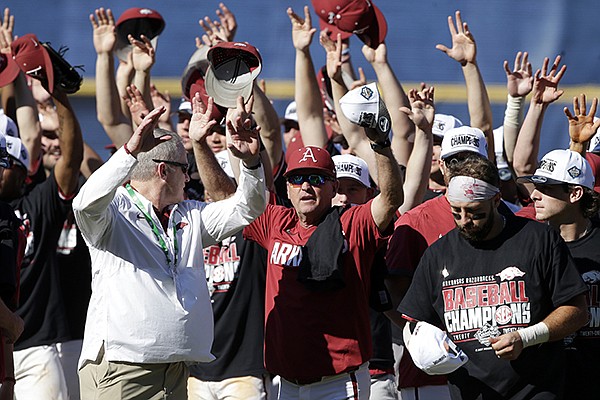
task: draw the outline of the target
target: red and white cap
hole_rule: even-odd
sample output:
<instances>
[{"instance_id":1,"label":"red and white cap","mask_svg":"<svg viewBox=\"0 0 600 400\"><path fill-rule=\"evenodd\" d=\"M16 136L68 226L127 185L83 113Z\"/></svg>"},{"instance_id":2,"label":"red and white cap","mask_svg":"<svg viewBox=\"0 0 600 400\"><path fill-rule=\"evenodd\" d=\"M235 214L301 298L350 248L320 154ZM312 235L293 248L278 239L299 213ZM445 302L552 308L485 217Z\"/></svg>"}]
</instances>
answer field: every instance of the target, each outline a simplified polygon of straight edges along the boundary
<instances>
[{"instance_id":1,"label":"red and white cap","mask_svg":"<svg viewBox=\"0 0 600 400\"><path fill-rule=\"evenodd\" d=\"M387 23L383 14L373 3L372 0L312 0L312 4L317 14L321 21L321 31L326 27L335 35L341 32L343 40L352 34L356 34L361 41L373 48L375 48L384 41L387 33Z\"/></svg>"},{"instance_id":2,"label":"red and white cap","mask_svg":"<svg viewBox=\"0 0 600 400\"><path fill-rule=\"evenodd\" d=\"M157 48L158 37L164 29L166 24L161 14L154 10L147 8L130 8L121 14L115 25L117 37L117 41L115 49L115 53L119 59L126 61L129 54L133 48L128 39L130 33L135 39L140 40L140 35L146 36L151 42L154 48Z\"/></svg>"},{"instance_id":3,"label":"red and white cap","mask_svg":"<svg viewBox=\"0 0 600 400\"><path fill-rule=\"evenodd\" d=\"M51 60L48 52L38 39L35 34L26 34L12 42L11 47L13 58L18 66L25 74L42 82L42 86L51 94L54 89L54 72Z\"/></svg>"},{"instance_id":4,"label":"red and white cap","mask_svg":"<svg viewBox=\"0 0 600 400\"><path fill-rule=\"evenodd\" d=\"M293 172L300 170L317 170L331 177L336 177L336 172L334 163L329 153L323 148L312 146L306 146L297 149L291 152L287 161L288 166L284 176L286 177L292 175Z\"/></svg>"},{"instance_id":5,"label":"red and white cap","mask_svg":"<svg viewBox=\"0 0 600 400\"><path fill-rule=\"evenodd\" d=\"M19 68L11 55L7 54L0 53L0 87L3 87L13 82L16 78L19 72Z\"/></svg>"},{"instance_id":6,"label":"red and white cap","mask_svg":"<svg viewBox=\"0 0 600 400\"><path fill-rule=\"evenodd\" d=\"M214 46L208 51L207 56L209 63L209 67L206 72L205 78L205 85L207 94L213 98L216 104L229 108L235 108L237 103L237 97L242 96L247 103L252 91L254 79L258 76L262 68L262 59L258 50L253 46L245 42L221 42Z\"/></svg>"}]
</instances>

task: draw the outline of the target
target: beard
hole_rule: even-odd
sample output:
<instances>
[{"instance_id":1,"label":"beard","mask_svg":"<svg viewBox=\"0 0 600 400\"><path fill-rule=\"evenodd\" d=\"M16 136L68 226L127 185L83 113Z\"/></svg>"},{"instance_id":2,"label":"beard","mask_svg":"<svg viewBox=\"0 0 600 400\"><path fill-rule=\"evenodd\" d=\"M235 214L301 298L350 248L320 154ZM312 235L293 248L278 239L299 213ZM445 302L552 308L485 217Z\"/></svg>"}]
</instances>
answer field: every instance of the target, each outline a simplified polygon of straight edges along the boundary
<instances>
[{"instance_id":1,"label":"beard","mask_svg":"<svg viewBox=\"0 0 600 400\"><path fill-rule=\"evenodd\" d=\"M478 242L482 241L486 238L493 228L495 222L496 216L492 208L488 214L488 218L482 226L475 226L472 221L467 224L462 226L458 226L459 231L462 236L466 239L472 242Z\"/></svg>"}]
</instances>

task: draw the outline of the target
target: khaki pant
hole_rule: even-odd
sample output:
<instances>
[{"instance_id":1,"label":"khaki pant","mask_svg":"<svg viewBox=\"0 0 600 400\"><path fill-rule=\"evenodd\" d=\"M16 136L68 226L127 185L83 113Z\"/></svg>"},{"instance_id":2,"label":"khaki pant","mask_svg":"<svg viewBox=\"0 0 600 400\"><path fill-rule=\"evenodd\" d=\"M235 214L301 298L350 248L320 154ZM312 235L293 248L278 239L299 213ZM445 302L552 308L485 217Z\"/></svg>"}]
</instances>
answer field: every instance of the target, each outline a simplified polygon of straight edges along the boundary
<instances>
[{"instance_id":1,"label":"khaki pant","mask_svg":"<svg viewBox=\"0 0 600 400\"><path fill-rule=\"evenodd\" d=\"M96 361L86 364L79 372L81 400L160 400L164 399L173 400L187 400L187 380L189 372L184 362L157 364L142 364L118 362L112 362L105 360L103 350Z\"/></svg>"}]
</instances>

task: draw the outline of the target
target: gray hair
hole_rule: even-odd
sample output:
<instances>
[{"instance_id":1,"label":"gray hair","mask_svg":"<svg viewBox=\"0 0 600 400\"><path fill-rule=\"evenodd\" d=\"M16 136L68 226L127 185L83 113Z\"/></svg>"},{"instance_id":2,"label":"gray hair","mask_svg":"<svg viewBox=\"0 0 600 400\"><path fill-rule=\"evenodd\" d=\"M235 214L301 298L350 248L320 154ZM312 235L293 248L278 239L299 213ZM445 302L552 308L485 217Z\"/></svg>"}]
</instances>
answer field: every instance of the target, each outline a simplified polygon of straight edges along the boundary
<instances>
[{"instance_id":1,"label":"gray hair","mask_svg":"<svg viewBox=\"0 0 600 400\"><path fill-rule=\"evenodd\" d=\"M138 161L132 172L131 177L132 180L147 181L153 178L156 174L155 169L157 164L152 159L156 159L172 161L177 161L181 153L185 153L185 149L181 138L177 133L162 129L156 128L153 132L154 137L159 137L167 135L171 136L171 140L162 141L151 149L145 152L140 152L137 156Z\"/></svg>"}]
</instances>

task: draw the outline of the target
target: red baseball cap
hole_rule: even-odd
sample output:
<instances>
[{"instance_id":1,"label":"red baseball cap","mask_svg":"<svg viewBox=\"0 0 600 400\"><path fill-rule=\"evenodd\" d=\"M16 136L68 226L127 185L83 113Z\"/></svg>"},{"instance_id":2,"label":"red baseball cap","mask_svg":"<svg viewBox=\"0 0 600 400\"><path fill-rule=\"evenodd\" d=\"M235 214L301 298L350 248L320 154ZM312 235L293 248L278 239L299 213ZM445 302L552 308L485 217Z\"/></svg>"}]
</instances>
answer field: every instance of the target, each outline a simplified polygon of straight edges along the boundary
<instances>
[{"instance_id":1,"label":"red baseball cap","mask_svg":"<svg viewBox=\"0 0 600 400\"><path fill-rule=\"evenodd\" d=\"M34 34L26 34L17 39L11 44L11 48L14 60L19 68L26 74L42 82L42 86L51 94L54 89L54 73L52 63L49 54L45 48Z\"/></svg>"},{"instance_id":2,"label":"red baseball cap","mask_svg":"<svg viewBox=\"0 0 600 400\"><path fill-rule=\"evenodd\" d=\"M210 64L205 76L205 85L208 95L212 97L216 103L224 107L231 108L235 108L237 103L238 96L242 96L247 102L251 94L254 80L258 75L262 68L262 59L258 50L253 46L245 42L221 42L212 47L207 53L207 57Z\"/></svg>"},{"instance_id":3,"label":"red baseball cap","mask_svg":"<svg viewBox=\"0 0 600 400\"><path fill-rule=\"evenodd\" d=\"M195 51L190 58L182 74L181 84L182 86L182 93L185 98L189 100L190 98L190 87L199 79L203 79L209 64L207 57L209 46L203 46L199 49L195 50Z\"/></svg>"},{"instance_id":4,"label":"red baseball cap","mask_svg":"<svg viewBox=\"0 0 600 400\"><path fill-rule=\"evenodd\" d=\"M312 0L313 6L317 14L327 27L335 27L339 31L357 35L361 41L373 48L375 48L384 41L387 33L387 24L383 14L373 3L371 0Z\"/></svg>"},{"instance_id":5,"label":"red baseball cap","mask_svg":"<svg viewBox=\"0 0 600 400\"><path fill-rule=\"evenodd\" d=\"M164 29L166 24L161 14L154 10L147 8L130 8L121 14L115 25L116 29L117 39L115 54L122 60L126 61L129 52L131 51L132 47L128 39L130 33L135 39L140 40L140 35L144 35L151 41L154 48L156 49L158 37Z\"/></svg>"},{"instance_id":6,"label":"red baseball cap","mask_svg":"<svg viewBox=\"0 0 600 400\"><path fill-rule=\"evenodd\" d=\"M11 55L4 54L0 53L0 87L6 86L15 80L20 70L18 66L14 60Z\"/></svg>"},{"instance_id":7,"label":"red baseball cap","mask_svg":"<svg viewBox=\"0 0 600 400\"><path fill-rule=\"evenodd\" d=\"M328 151L322 148L313 146L305 146L292 151L289 156L287 169L284 175L286 177L291 175L295 171L303 169L308 169L317 170L331 177L336 178L335 165Z\"/></svg>"},{"instance_id":8,"label":"red baseball cap","mask_svg":"<svg viewBox=\"0 0 600 400\"><path fill-rule=\"evenodd\" d=\"M208 95L206 91L204 79L198 78L196 82L191 85L189 93L190 99L194 97L196 93L200 93L200 98L205 106L209 105L208 104ZM213 108L211 113L210 118L216 120L219 124L223 119L227 111L222 109L220 106L213 102Z\"/></svg>"}]
</instances>

